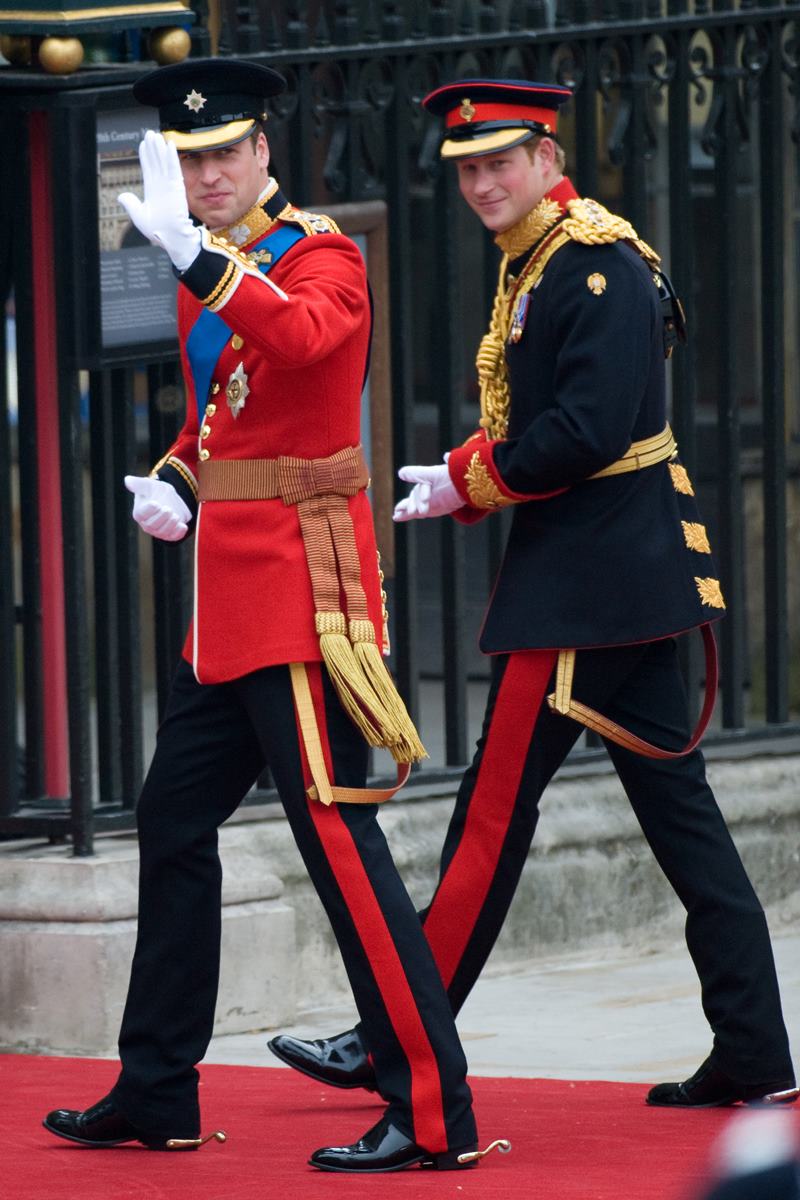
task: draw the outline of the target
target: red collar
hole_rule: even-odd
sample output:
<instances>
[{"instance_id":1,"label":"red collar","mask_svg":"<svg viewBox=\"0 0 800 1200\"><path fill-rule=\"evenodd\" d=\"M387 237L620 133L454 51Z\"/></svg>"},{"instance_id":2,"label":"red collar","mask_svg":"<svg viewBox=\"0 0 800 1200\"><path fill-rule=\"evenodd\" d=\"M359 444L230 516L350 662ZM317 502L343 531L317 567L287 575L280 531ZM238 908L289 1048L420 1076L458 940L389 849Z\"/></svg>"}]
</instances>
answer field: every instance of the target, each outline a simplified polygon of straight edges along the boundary
<instances>
[{"instance_id":1,"label":"red collar","mask_svg":"<svg viewBox=\"0 0 800 1200\"><path fill-rule=\"evenodd\" d=\"M544 198L557 202L563 211L566 211L567 201L578 198L578 194L569 179L565 176L557 185L547 192Z\"/></svg>"}]
</instances>

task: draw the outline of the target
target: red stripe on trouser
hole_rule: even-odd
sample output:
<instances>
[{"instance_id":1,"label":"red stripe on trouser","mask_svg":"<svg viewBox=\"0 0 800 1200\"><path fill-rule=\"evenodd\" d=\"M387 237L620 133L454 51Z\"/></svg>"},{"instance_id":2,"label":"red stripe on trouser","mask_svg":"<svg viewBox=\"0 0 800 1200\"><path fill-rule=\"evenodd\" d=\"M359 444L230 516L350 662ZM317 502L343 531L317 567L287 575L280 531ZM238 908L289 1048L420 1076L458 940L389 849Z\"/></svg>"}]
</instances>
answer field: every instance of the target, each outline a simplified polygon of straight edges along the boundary
<instances>
[{"instance_id":1,"label":"red stripe on trouser","mask_svg":"<svg viewBox=\"0 0 800 1200\"><path fill-rule=\"evenodd\" d=\"M438 887L425 921L425 932L446 987L450 986L486 900L512 816L529 747L557 656L556 649L511 653L499 688L478 773L469 803L464 829L457 848Z\"/></svg>"},{"instance_id":2,"label":"red stripe on trouser","mask_svg":"<svg viewBox=\"0 0 800 1200\"><path fill-rule=\"evenodd\" d=\"M411 1113L415 1141L428 1151L438 1152L448 1148L438 1064L381 907L352 836L335 803L328 808L317 801L309 801L309 810L326 856L370 964L389 1019L409 1065L411 1084ZM320 664L308 664L307 671L327 769L332 783L334 779L331 752L327 734ZM306 787L312 782L301 734L298 730Z\"/></svg>"}]
</instances>

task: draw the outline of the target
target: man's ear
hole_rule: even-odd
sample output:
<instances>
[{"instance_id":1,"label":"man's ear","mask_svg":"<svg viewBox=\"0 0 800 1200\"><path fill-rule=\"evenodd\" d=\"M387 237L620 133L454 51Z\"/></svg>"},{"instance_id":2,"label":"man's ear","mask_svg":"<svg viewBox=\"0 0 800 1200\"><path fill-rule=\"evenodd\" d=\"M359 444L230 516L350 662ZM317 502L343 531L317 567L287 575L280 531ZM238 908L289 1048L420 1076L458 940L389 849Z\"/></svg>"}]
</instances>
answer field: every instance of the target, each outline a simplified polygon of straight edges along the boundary
<instances>
[{"instance_id":1,"label":"man's ear","mask_svg":"<svg viewBox=\"0 0 800 1200\"><path fill-rule=\"evenodd\" d=\"M268 168L270 158L268 142L263 131L261 131L256 140L255 151L259 166L265 169Z\"/></svg>"},{"instance_id":2,"label":"man's ear","mask_svg":"<svg viewBox=\"0 0 800 1200\"><path fill-rule=\"evenodd\" d=\"M541 138L536 149L536 154L540 157L540 161L543 167L552 168L555 161L555 144L552 138L546 136Z\"/></svg>"}]
</instances>

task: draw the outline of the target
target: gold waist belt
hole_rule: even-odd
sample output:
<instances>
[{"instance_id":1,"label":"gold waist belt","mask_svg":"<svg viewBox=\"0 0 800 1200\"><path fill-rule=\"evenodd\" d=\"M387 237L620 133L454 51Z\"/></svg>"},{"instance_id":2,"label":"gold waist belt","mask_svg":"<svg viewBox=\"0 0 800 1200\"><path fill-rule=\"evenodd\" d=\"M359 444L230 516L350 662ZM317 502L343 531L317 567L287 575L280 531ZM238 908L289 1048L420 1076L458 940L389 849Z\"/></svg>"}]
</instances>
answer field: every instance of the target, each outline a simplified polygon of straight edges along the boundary
<instances>
[{"instance_id":1,"label":"gold waist belt","mask_svg":"<svg viewBox=\"0 0 800 1200\"><path fill-rule=\"evenodd\" d=\"M274 459L212 460L201 461L198 465L198 500L203 501L282 499L288 505L324 495L351 496L370 485L369 474L361 446L346 448L327 458L307 459L286 456Z\"/></svg>"},{"instance_id":2,"label":"gold waist belt","mask_svg":"<svg viewBox=\"0 0 800 1200\"><path fill-rule=\"evenodd\" d=\"M323 659L343 706L370 745L388 749L398 764L409 764L427 755L387 669L377 643L361 578L361 564L347 498L368 487L370 480L361 446L348 447L329 457L313 459L282 457L276 459L208 460L198 463L198 499L202 502L280 499L297 510L313 594L316 630ZM306 715L308 688L303 671L292 671L293 687L314 784L307 791L312 800L375 803L387 798L395 789L382 791L334 788L325 775L323 758L313 734L314 722Z\"/></svg>"},{"instance_id":3,"label":"gold waist belt","mask_svg":"<svg viewBox=\"0 0 800 1200\"><path fill-rule=\"evenodd\" d=\"M677 445L668 423L661 433L632 443L626 454L619 459L589 477L591 480L640 470L674 457L677 453Z\"/></svg>"}]
</instances>

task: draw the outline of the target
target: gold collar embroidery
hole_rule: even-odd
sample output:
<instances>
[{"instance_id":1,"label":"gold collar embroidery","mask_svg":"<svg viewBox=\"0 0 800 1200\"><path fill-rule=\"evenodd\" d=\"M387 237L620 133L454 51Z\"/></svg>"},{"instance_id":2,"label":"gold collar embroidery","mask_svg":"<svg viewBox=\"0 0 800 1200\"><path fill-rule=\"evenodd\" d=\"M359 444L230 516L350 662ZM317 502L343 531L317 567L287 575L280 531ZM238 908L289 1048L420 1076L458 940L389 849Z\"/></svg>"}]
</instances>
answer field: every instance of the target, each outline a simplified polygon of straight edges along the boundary
<instances>
[{"instance_id":1,"label":"gold collar embroidery","mask_svg":"<svg viewBox=\"0 0 800 1200\"><path fill-rule=\"evenodd\" d=\"M267 202L278 190L278 184L276 180L271 178L267 187L253 206L235 222L230 226L213 230L214 234L240 247L249 243L265 235L276 223L277 218L270 217L267 212L265 206Z\"/></svg>"},{"instance_id":2,"label":"gold collar embroidery","mask_svg":"<svg viewBox=\"0 0 800 1200\"><path fill-rule=\"evenodd\" d=\"M532 246L558 221L562 214L562 208L556 201L544 197L536 207L511 228L495 236L495 242L511 261L519 257Z\"/></svg>"}]
</instances>

